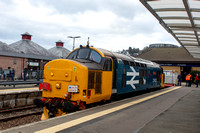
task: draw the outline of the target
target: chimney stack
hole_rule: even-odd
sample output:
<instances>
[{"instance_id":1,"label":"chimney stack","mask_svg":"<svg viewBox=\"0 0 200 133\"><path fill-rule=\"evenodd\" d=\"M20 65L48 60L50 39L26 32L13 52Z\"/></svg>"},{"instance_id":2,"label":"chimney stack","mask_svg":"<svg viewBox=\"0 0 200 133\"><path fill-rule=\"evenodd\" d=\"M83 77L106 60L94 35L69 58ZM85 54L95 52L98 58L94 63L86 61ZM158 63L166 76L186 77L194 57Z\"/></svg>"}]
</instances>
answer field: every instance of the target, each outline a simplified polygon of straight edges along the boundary
<instances>
[{"instance_id":1,"label":"chimney stack","mask_svg":"<svg viewBox=\"0 0 200 133\"><path fill-rule=\"evenodd\" d=\"M60 40L56 42L56 47L63 47L64 46L64 42L63 42Z\"/></svg>"},{"instance_id":2,"label":"chimney stack","mask_svg":"<svg viewBox=\"0 0 200 133\"><path fill-rule=\"evenodd\" d=\"M27 32L23 34L21 34L22 36L22 40L27 39L27 40L31 40L31 36L33 35L31 35Z\"/></svg>"}]
</instances>

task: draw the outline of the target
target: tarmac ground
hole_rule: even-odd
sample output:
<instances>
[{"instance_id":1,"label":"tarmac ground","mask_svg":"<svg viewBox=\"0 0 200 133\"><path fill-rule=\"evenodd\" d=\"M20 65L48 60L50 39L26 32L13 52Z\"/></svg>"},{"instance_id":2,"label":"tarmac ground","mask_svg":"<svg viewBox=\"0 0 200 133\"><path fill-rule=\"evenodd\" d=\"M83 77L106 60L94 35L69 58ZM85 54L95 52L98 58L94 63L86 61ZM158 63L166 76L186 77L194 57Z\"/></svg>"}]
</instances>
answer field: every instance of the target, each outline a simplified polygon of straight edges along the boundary
<instances>
[{"instance_id":1,"label":"tarmac ground","mask_svg":"<svg viewBox=\"0 0 200 133\"><path fill-rule=\"evenodd\" d=\"M138 133L199 133L200 131L200 88L191 91L186 95L180 99L171 107L167 110L162 113L150 122L143 127ZM192 87L188 87L187 89L193 89Z\"/></svg>"}]
</instances>

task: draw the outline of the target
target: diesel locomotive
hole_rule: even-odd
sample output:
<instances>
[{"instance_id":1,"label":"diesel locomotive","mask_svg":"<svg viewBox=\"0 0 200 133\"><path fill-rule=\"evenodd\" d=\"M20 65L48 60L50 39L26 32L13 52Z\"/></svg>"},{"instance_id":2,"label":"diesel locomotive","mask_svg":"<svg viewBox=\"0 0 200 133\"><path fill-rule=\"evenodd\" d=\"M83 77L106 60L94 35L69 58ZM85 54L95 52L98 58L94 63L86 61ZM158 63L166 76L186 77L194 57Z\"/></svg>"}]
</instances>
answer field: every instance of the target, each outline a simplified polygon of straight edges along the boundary
<instances>
[{"instance_id":1,"label":"diesel locomotive","mask_svg":"<svg viewBox=\"0 0 200 133\"><path fill-rule=\"evenodd\" d=\"M43 111L42 120L57 116L63 115L72 111L77 110L84 109L86 105L102 101L110 100L112 96L117 96L134 92L148 89L164 87L163 78L163 71L161 67L157 64L153 62L146 60L108 51L108 50L91 47L87 45L88 46L81 46L73 51L68 55L66 59L58 59L48 62L44 67L43 79L43 83L40 84L39 89L42 90L42 99L36 99L35 104L43 107Z\"/></svg>"}]
</instances>

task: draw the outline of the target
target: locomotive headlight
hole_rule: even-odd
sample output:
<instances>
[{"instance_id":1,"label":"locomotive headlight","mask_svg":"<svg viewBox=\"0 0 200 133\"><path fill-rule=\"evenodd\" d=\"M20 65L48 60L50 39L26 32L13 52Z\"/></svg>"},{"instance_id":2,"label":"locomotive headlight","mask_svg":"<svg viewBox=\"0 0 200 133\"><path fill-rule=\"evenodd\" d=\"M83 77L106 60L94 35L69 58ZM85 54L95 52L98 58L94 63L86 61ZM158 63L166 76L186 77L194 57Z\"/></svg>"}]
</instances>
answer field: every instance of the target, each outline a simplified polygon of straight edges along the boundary
<instances>
[{"instance_id":1,"label":"locomotive headlight","mask_svg":"<svg viewBox=\"0 0 200 133\"><path fill-rule=\"evenodd\" d=\"M56 83L56 89L60 89L61 87L61 83Z\"/></svg>"},{"instance_id":2,"label":"locomotive headlight","mask_svg":"<svg viewBox=\"0 0 200 133\"><path fill-rule=\"evenodd\" d=\"M54 73L52 71L50 75L53 76L54 76Z\"/></svg>"}]
</instances>

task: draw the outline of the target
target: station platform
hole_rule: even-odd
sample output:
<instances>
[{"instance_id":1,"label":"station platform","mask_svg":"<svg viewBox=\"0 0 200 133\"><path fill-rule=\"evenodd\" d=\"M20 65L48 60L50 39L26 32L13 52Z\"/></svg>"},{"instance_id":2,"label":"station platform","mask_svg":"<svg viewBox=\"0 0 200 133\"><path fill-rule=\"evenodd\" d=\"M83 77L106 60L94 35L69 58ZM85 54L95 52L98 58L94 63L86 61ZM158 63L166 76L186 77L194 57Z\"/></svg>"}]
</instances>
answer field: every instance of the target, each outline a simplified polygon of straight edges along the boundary
<instances>
[{"instance_id":1,"label":"station platform","mask_svg":"<svg viewBox=\"0 0 200 133\"><path fill-rule=\"evenodd\" d=\"M53 132L62 133L71 132L76 133L80 133L84 132L91 133L108 133L112 132L119 133L123 132L130 133L156 133L160 132L165 133L189 133L187 132L195 133L199 133L200 129L200 88L195 88L195 86L189 87L178 87L177 86L173 87L167 88L122 100L80 111L50 119L30 124L1 131L0 132L5 133L14 133L18 132L23 133L55 133Z\"/></svg>"},{"instance_id":2,"label":"station platform","mask_svg":"<svg viewBox=\"0 0 200 133\"><path fill-rule=\"evenodd\" d=\"M36 98L41 97L42 94L38 87L34 86L26 85L22 85L15 88L14 88L10 86L0 87L0 109L9 108L14 108L20 106L34 105L33 100Z\"/></svg>"}]
</instances>

